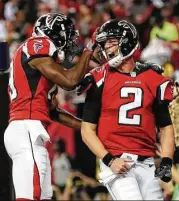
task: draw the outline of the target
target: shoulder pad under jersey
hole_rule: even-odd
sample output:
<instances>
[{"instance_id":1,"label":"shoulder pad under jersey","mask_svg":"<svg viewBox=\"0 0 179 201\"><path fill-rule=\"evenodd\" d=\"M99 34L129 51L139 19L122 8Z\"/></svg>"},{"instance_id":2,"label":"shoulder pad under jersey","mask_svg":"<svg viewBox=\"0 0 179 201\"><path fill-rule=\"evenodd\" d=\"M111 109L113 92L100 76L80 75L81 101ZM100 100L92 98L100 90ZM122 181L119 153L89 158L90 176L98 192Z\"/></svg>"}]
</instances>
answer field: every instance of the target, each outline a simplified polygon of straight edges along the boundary
<instances>
[{"instance_id":1,"label":"shoulder pad under jersey","mask_svg":"<svg viewBox=\"0 0 179 201\"><path fill-rule=\"evenodd\" d=\"M30 60L34 58L50 56L51 58L57 50L56 46L54 44L51 40L46 37L31 37L25 42L22 48L22 50L25 54L26 55L28 60Z\"/></svg>"}]
</instances>

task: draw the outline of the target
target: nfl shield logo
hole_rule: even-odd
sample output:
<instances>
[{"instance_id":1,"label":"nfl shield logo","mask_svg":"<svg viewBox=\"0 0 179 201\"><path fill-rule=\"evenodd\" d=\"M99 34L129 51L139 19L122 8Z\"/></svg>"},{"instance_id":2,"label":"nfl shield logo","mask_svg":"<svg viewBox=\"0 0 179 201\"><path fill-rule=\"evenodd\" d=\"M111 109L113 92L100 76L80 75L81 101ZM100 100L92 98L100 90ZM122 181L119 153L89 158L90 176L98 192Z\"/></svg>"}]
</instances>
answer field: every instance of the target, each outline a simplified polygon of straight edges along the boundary
<instances>
[{"instance_id":1,"label":"nfl shield logo","mask_svg":"<svg viewBox=\"0 0 179 201\"><path fill-rule=\"evenodd\" d=\"M132 72L130 73L131 77L136 77L136 72Z\"/></svg>"}]
</instances>

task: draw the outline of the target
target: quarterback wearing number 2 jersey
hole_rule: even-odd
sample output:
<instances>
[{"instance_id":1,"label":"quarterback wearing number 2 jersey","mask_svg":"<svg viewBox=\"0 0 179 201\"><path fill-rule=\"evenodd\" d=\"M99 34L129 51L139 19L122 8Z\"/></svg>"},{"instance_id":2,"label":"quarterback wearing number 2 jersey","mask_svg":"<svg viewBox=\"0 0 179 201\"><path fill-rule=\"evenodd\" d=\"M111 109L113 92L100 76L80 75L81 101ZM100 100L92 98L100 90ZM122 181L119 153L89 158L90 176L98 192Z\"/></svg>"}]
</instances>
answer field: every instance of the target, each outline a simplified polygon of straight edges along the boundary
<instances>
[{"instance_id":1,"label":"quarterback wearing number 2 jersey","mask_svg":"<svg viewBox=\"0 0 179 201\"><path fill-rule=\"evenodd\" d=\"M171 172L174 149L174 132L168 106L173 97L173 85L172 80L164 77L156 69L162 69L158 65L150 62L146 63L135 62L133 55L139 44L138 34L136 29L133 24L123 20L121 21L116 19L108 21L101 26L96 37L97 45L101 54L105 58L106 63L88 73L81 84L81 91L86 89L87 93L84 106L82 127L81 127L82 139L96 156L100 159L100 171L99 175L100 181L107 187L109 192L114 200L163 200L158 178L165 182L171 181L172 176ZM155 169L154 158L156 151L156 136L157 126L160 130L161 156L162 156L160 166Z\"/></svg>"},{"instance_id":2,"label":"quarterback wearing number 2 jersey","mask_svg":"<svg viewBox=\"0 0 179 201\"><path fill-rule=\"evenodd\" d=\"M98 123L98 136L105 146L108 151L114 155L119 155L124 152L146 156L154 156L156 148L155 146L156 136L155 107L162 102L172 100L173 97L172 92L172 81L157 73L152 70L148 70L142 73L138 74L134 72L130 73L121 73L113 69L106 65L103 66L93 70L90 73L93 77L96 83L96 105L101 111L96 110L96 114L91 123ZM89 107L89 115L91 113Z\"/></svg>"}]
</instances>

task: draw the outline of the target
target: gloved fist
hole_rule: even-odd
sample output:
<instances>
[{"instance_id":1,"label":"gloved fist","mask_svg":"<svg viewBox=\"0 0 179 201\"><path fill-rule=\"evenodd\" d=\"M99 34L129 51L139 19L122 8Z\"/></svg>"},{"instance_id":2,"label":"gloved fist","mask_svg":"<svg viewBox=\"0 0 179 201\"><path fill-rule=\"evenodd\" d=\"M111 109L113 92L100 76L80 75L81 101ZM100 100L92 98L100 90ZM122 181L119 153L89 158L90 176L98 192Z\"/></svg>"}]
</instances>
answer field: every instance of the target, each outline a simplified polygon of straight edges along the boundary
<instances>
[{"instance_id":1,"label":"gloved fist","mask_svg":"<svg viewBox=\"0 0 179 201\"><path fill-rule=\"evenodd\" d=\"M160 74L164 72L164 70L160 65L153 63L149 62L145 63L142 63L136 62L136 68L139 74L140 73L150 69L158 73L159 74Z\"/></svg>"},{"instance_id":2,"label":"gloved fist","mask_svg":"<svg viewBox=\"0 0 179 201\"><path fill-rule=\"evenodd\" d=\"M87 91L88 91L88 88L89 90L94 83L95 85L95 82L93 77L90 73L86 75L78 85L76 89L77 90L77 94L78 96L82 94Z\"/></svg>"},{"instance_id":3,"label":"gloved fist","mask_svg":"<svg viewBox=\"0 0 179 201\"><path fill-rule=\"evenodd\" d=\"M148 62L147 61L146 66L147 69L151 69L160 74L164 72L163 66L162 68L160 65L159 65L155 63Z\"/></svg>"},{"instance_id":4,"label":"gloved fist","mask_svg":"<svg viewBox=\"0 0 179 201\"><path fill-rule=\"evenodd\" d=\"M93 52L96 47L96 36L98 29L99 31L99 26L94 32L92 35L91 39L89 41L84 49L84 51L88 51Z\"/></svg>"},{"instance_id":5,"label":"gloved fist","mask_svg":"<svg viewBox=\"0 0 179 201\"><path fill-rule=\"evenodd\" d=\"M172 177L172 170L171 172L172 164L172 159L168 158L169 157L165 157L163 158L162 159L162 160L160 164L160 167L155 170L155 177L159 177L162 181L167 182L167 183L171 181Z\"/></svg>"}]
</instances>

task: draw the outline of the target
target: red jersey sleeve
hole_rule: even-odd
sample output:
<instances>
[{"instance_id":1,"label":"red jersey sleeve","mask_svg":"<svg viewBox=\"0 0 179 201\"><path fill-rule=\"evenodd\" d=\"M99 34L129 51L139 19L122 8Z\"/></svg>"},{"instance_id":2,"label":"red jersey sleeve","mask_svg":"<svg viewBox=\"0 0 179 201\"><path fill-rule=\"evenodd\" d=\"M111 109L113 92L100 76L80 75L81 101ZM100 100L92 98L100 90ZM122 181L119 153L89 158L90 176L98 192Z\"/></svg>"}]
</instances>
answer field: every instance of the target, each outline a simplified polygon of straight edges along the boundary
<instances>
[{"instance_id":1,"label":"red jersey sleeve","mask_svg":"<svg viewBox=\"0 0 179 201\"><path fill-rule=\"evenodd\" d=\"M150 78L151 80L150 85L149 87L155 97L156 98L160 101L172 101L173 99L173 91L174 85L172 80L161 75L151 70Z\"/></svg>"},{"instance_id":2,"label":"red jersey sleeve","mask_svg":"<svg viewBox=\"0 0 179 201\"><path fill-rule=\"evenodd\" d=\"M105 76L107 71L107 69L105 65L98 67L93 69L89 72L93 77L96 83L96 84L98 87L101 86L101 85L104 81Z\"/></svg>"},{"instance_id":3,"label":"red jersey sleeve","mask_svg":"<svg viewBox=\"0 0 179 201\"><path fill-rule=\"evenodd\" d=\"M83 94L83 93L88 91L91 87L95 85L96 86L99 88L104 82L105 72L106 74L106 69L102 66L103 67L98 67L93 69L88 73L87 73L79 84L77 88L77 95L79 95Z\"/></svg>"},{"instance_id":4,"label":"red jersey sleeve","mask_svg":"<svg viewBox=\"0 0 179 201\"><path fill-rule=\"evenodd\" d=\"M173 90L174 86L172 81L170 80L166 80L161 84L160 85L158 91L159 89L159 97L158 97L160 101L165 100L172 101L173 99Z\"/></svg>"},{"instance_id":5,"label":"red jersey sleeve","mask_svg":"<svg viewBox=\"0 0 179 201\"><path fill-rule=\"evenodd\" d=\"M27 62L35 58L44 57L54 57L57 52L57 49L53 42L47 38L43 37L34 37L36 38L31 38L26 41L23 46L23 53L25 54Z\"/></svg>"}]
</instances>

